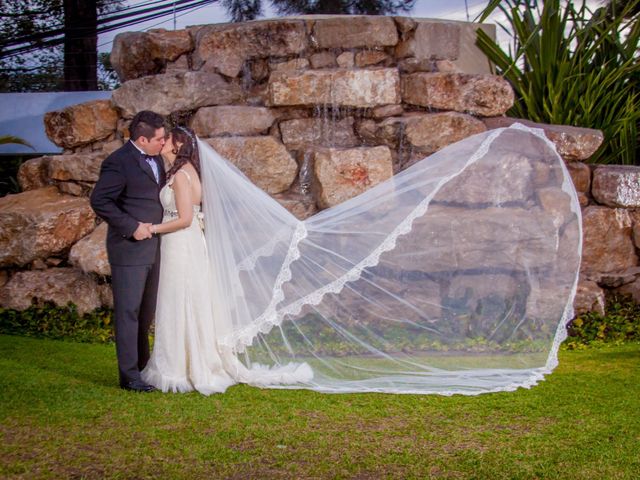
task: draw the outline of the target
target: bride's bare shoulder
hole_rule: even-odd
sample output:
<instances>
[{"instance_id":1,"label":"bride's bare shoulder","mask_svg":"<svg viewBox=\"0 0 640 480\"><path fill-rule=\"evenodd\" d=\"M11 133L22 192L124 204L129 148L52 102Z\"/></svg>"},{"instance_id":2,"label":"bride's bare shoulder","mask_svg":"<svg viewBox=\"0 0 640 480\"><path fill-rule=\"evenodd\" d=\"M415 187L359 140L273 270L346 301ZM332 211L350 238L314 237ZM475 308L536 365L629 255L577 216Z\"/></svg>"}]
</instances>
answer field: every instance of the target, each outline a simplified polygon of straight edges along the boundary
<instances>
[{"instance_id":1,"label":"bride's bare shoulder","mask_svg":"<svg viewBox=\"0 0 640 480\"><path fill-rule=\"evenodd\" d=\"M199 181L199 177L197 172L194 167L190 164L185 164L175 173L182 173L184 177L186 177L189 182L189 183L193 183L195 181Z\"/></svg>"}]
</instances>

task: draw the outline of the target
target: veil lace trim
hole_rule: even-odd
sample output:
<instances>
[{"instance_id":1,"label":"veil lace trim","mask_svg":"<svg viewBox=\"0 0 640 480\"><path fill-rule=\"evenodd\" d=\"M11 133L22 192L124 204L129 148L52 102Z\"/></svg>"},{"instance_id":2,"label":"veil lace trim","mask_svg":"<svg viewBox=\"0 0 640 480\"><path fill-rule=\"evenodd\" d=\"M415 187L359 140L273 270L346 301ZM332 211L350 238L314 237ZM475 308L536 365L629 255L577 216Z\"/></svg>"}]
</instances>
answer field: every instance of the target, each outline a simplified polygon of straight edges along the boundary
<instances>
[{"instance_id":1,"label":"veil lace trim","mask_svg":"<svg viewBox=\"0 0 640 480\"><path fill-rule=\"evenodd\" d=\"M280 234L275 236L266 244L252 253L240 262L237 267L240 271L244 270L245 271L254 269L258 260L262 257L267 257L272 255L277 245L288 237L288 232L283 229Z\"/></svg>"}]
</instances>

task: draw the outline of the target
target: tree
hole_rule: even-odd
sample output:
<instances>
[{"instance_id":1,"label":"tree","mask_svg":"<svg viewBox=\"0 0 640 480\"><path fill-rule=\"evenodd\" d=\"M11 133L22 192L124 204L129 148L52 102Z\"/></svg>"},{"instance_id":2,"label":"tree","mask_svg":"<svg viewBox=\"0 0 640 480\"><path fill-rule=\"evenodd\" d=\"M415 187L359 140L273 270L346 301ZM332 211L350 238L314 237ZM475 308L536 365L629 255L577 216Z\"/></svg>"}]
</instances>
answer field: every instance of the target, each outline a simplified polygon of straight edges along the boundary
<instances>
[{"instance_id":1,"label":"tree","mask_svg":"<svg viewBox=\"0 0 640 480\"><path fill-rule=\"evenodd\" d=\"M97 27L98 9L96 0L63 0L64 10L64 91L76 91L97 90L98 83L97 74Z\"/></svg>"},{"instance_id":2,"label":"tree","mask_svg":"<svg viewBox=\"0 0 640 480\"><path fill-rule=\"evenodd\" d=\"M9 2L0 0L0 91L47 91L70 90L95 90L98 86L97 72L104 75L105 67L98 62L96 25L98 16L113 12L122 4L123 0L13 0Z\"/></svg>"},{"instance_id":3,"label":"tree","mask_svg":"<svg viewBox=\"0 0 640 480\"><path fill-rule=\"evenodd\" d=\"M407 12L411 10L415 4L415 0L303 0L271 0L272 5L275 7L279 14L287 15L302 14L340 14L363 15L392 15L401 12Z\"/></svg>"},{"instance_id":4,"label":"tree","mask_svg":"<svg viewBox=\"0 0 640 480\"><path fill-rule=\"evenodd\" d=\"M332 14L371 15L391 15L403 12L409 12L415 4L416 0L269 0L272 5L280 15ZM221 0L233 22L252 20L259 17L262 12L262 0Z\"/></svg>"}]
</instances>

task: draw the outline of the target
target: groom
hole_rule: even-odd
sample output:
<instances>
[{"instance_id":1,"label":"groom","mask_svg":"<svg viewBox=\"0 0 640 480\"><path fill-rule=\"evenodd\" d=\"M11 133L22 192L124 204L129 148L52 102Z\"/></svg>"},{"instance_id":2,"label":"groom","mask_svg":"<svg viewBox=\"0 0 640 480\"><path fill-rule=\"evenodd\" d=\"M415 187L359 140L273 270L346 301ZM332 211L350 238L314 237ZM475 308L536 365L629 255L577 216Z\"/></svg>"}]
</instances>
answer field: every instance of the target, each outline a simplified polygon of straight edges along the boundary
<instances>
[{"instance_id":1,"label":"groom","mask_svg":"<svg viewBox=\"0 0 640 480\"><path fill-rule=\"evenodd\" d=\"M132 120L129 126L130 140L106 158L102 164L99 178L91 195L91 205L96 214L108 222L107 251L111 268L114 305L116 347L121 388L141 392L150 392L155 389L141 380L140 371L145 367L150 355L148 332L154 317L158 284L160 256L159 239L151 234L149 225L162 223L163 209L159 199L159 192L165 181L165 173L162 160L159 155L165 143L164 117L151 111L140 111Z\"/></svg>"}]
</instances>

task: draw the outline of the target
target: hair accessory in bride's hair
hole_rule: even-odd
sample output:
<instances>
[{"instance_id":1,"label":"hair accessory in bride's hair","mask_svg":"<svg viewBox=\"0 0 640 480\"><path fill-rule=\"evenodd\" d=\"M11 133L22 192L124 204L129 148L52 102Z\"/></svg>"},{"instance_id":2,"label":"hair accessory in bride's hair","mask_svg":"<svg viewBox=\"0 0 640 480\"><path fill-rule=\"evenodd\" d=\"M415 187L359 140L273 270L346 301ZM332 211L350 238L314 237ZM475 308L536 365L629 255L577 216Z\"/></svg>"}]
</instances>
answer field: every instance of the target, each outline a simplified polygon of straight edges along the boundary
<instances>
[{"instance_id":1,"label":"hair accessory in bride's hair","mask_svg":"<svg viewBox=\"0 0 640 480\"><path fill-rule=\"evenodd\" d=\"M192 146L195 150L196 146L196 139L194 134L184 127L182 126L177 126L176 128L182 131L191 139Z\"/></svg>"}]
</instances>

